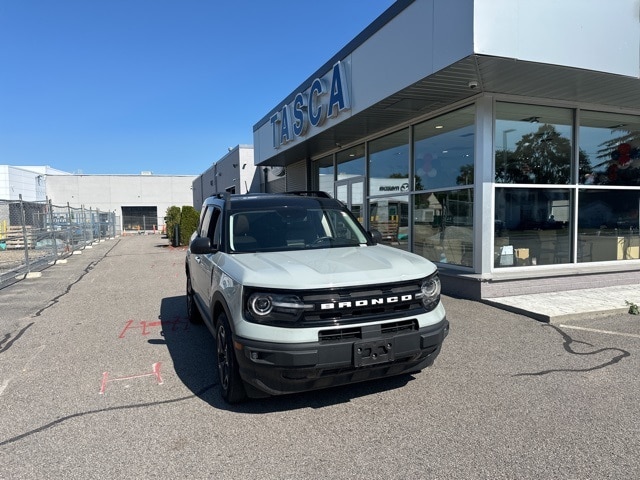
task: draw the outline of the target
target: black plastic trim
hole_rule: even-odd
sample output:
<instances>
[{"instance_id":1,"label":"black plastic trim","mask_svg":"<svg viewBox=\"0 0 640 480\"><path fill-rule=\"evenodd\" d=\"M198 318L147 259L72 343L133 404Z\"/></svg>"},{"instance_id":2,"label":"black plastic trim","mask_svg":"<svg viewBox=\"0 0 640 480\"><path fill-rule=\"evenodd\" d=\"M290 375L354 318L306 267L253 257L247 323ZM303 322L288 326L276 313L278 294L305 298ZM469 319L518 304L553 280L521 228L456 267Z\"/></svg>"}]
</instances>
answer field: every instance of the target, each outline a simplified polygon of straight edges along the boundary
<instances>
[{"instance_id":1,"label":"black plastic trim","mask_svg":"<svg viewBox=\"0 0 640 480\"><path fill-rule=\"evenodd\" d=\"M364 340L352 339L339 340L327 343L317 342L294 344L264 342L235 337L236 351L241 375L244 381L264 392L274 395L305 391L405 373L416 372L432 364L439 353L443 342L449 331L449 323L445 318L437 324L411 332L404 332L397 334L382 334L381 324L371 326ZM357 349L361 347L385 349L388 343L390 350L387 357L381 355L378 361L370 358L356 359L358 355Z\"/></svg>"}]
</instances>

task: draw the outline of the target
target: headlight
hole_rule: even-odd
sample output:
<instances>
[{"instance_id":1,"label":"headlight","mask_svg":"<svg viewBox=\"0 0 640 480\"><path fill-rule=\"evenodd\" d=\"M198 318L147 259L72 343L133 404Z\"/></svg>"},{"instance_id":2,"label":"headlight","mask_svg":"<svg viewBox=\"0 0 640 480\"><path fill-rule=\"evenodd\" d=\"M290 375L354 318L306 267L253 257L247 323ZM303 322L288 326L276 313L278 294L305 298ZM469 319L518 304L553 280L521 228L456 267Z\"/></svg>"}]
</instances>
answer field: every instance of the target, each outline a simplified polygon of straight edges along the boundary
<instances>
[{"instance_id":1,"label":"headlight","mask_svg":"<svg viewBox=\"0 0 640 480\"><path fill-rule=\"evenodd\" d=\"M260 316L268 315L272 311L273 307L273 302L271 296L263 294L253 294L249 299L249 310L254 314Z\"/></svg>"},{"instance_id":2,"label":"headlight","mask_svg":"<svg viewBox=\"0 0 640 480\"><path fill-rule=\"evenodd\" d=\"M263 323L289 323L298 321L301 317L305 309L314 308L311 305L307 306L295 295L264 292L257 292L251 294L248 298L246 304L247 320Z\"/></svg>"},{"instance_id":3,"label":"headlight","mask_svg":"<svg viewBox=\"0 0 640 480\"><path fill-rule=\"evenodd\" d=\"M421 299L424 306L427 310L432 310L438 303L440 298L441 290L441 284L437 273L423 280L421 287Z\"/></svg>"}]
</instances>

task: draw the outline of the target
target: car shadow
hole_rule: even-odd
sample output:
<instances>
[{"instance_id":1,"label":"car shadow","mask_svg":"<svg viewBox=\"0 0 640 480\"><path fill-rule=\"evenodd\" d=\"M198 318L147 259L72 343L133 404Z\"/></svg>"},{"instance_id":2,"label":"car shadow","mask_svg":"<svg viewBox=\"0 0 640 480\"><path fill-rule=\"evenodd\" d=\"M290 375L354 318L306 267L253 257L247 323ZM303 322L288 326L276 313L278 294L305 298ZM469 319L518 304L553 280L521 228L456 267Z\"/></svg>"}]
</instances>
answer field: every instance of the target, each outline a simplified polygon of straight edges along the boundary
<instances>
[{"instance_id":1,"label":"car shadow","mask_svg":"<svg viewBox=\"0 0 640 480\"><path fill-rule=\"evenodd\" d=\"M251 414L259 414L307 408L322 408L348 402L355 398L373 395L386 391L401 388L414 379L413 375L408 374L382 379L302 393L249 400L237 405L228 405L220 395L215 352L215 341L205 324L191 324L187 318L186 296L164 297L161 303L160 317L164 342L172 359L175 371L178 377L193 394L214 407L219 409ZM159 343L156 339L153 343Z\"/></svg>"}]
</instances>

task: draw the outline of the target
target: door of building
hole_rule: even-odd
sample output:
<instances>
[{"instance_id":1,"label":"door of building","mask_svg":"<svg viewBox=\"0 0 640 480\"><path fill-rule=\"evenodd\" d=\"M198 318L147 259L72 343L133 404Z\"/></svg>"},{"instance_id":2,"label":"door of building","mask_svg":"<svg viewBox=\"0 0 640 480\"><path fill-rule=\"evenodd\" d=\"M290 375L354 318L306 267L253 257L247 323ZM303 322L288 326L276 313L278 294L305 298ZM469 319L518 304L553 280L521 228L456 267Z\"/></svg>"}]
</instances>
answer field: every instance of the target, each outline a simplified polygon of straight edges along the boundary
<instances>
[{"instance_id":1,"label":"door of building","mask_svg":"<svg viewBox=\"0 0 640 480\"><path fill-rule=\"evenodd\" d=\"M334 197L346 204L348 208L360 222L361 224L365 225L364 220L364 177L360 176L337 180L334 184Z\"/></svg>"}]
</instances>

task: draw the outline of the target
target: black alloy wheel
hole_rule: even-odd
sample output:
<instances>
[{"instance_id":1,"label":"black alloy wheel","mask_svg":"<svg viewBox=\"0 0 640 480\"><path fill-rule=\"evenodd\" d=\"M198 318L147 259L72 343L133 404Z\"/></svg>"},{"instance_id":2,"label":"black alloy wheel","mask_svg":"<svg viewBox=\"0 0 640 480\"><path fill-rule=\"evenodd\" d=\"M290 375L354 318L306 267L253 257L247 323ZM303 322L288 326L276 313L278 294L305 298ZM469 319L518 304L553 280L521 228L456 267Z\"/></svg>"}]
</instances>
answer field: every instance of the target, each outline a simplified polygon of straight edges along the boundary
<instances>
[{"instance_id":1,"label":"black alloy wheel","mask_svg":"<svg viewBox=\"0 0 640 480\"><path fill-rule=\"evenodd\" d=\"M216 331L216 348L219 378L222 398L227 402L231 404L238 403L246 398L246 394L243 382L240 376L233 345L232 335L226 315L223 313L218 316Z\"/></svg>"}]
</instances>

